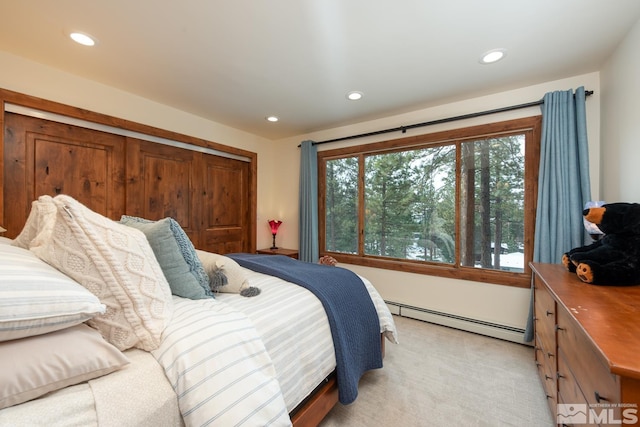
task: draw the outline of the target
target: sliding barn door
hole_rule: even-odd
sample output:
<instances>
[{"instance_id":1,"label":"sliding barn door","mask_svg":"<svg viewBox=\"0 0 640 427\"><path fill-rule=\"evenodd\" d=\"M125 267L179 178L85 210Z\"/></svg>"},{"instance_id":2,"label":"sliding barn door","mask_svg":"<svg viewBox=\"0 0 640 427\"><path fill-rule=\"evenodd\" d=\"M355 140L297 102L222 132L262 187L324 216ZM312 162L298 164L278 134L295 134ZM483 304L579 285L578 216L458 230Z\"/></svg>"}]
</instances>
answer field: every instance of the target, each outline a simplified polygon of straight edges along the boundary
<instances>
[{"instance_id":1,"label":"sliding barn door","mask_svg":"<svg viewBox=\"0 0 640 427\"><path fill-rule=\"evenodd\" d=\"M251 199L250 180L250 163L238 160L227 159L212 155L203 155L203 169L204 176L202 192L204 199L202 204L203 212L202 242L204 247L213 252L219 253L250 252L251 213L250 204Z\"/></svg>"},{"instance_id":2,"label":"sliding barn door","mask_svg":"<svg viewBox=\"0 0 640 427\"><path fill-rule=\"evenodd\" d=\"M171 217L179 223L197 248L219 253L250 251L251 214L250 207L250 163L191 150L127 138L127 195L126 200L127 214L154 220Z\"/></svg>"},{"instance_id":3,"label":"sliding barn door","mask_svg":"<svg viewBox=\"0 0 640 427\"><path fill-rule=\"evenodd\" d=\"M0 225L9 230L3 235L12 239L20 233L30 211L32 201L43 195L67 194L102 215L118 221L123 214L156 220L171 216L179 223L197 248L220 253L255 251L255 160L241 161L172 145L167 145L27 116L6 112L3 145L4 172L2 180L4 207L4 218L0 218Z\"/></svg>"},{"instance_id":4,"label":"sliding barn door","mask_svg":"<svg viewBox=\"0 0 640 427\"><path fill-rule=\"evenodd\" d=\"M5 113L4 146L4 168L3 187L5 203L3 225L8 231L4 236L12 238L21 232L31 207L31 202L42 195L68 194L98 213L117 220L124 211L125 202L124 179L124 138L120 136L11 113Z\"/></svg>"},{"instance_id":5,"label":"sliding barn door","mask_svg":"<svg viewBox=\"0 0 640 427\"><path fill-rule=\"evenodd\" d=\"M202 202L196 192L200 184L200 164L199 153L189 150L135 139L127 138L127 193L126 200L127 214L151 220L157 220L170 217L176 220L187 234L195 246L199 246L200 214L199 209Z\"/></svg>"}]
</instances>

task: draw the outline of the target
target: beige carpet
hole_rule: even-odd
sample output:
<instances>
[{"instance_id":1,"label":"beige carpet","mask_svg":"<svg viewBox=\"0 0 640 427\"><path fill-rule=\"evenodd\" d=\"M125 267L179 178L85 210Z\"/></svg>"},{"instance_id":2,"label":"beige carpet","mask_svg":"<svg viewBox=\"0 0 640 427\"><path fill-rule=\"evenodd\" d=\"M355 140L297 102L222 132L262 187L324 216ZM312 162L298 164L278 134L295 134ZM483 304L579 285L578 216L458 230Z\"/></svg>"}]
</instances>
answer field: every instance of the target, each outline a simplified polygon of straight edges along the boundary
<instances>
[{"instance_id":1,"label":"beige carpet","mask_svg":"<svg viewBox=\"0 0 640 427\"><path fill-rule=\"evenodd\" d=\"M387 342L384 368L366 373L360 382L358 399L348 406L338 404L321 424L322 427L341 426L353 427L390 426L405 427L420 426L486 426L548 427L554 425L537 373L531 347L394 315L399 334L399 346Z\"/></svg>"}]
</instances>

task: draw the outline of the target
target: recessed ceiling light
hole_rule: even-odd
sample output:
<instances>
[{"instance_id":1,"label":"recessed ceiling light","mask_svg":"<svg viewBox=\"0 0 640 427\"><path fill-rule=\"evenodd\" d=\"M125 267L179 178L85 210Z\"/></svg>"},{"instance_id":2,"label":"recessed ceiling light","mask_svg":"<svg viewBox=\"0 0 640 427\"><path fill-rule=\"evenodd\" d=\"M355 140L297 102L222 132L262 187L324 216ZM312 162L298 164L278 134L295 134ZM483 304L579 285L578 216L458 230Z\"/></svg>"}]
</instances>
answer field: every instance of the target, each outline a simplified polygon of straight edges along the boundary
<instances>
[{"instance_id":1,"label":"recessed ceiling light","mask_svg":"<svg viewBox=\"0 0 640 427\"><path fill-rule=\"evenodd\" d=\"M270 122L275 122L279 121L279 118L276 116L267 116L265 119Z\"/></svg>"},{"instance_id":2,"label":"recessed ceiling light","mask_svg":"<svg viewBox=\"0 0 640 427\"><path fill-rule=\"evenodd\" d=\"M481 57L480 61L478 61L482 64L489 64L494 63L504 58L506 54L506 49L494 49L484 53Z\"/></svg>"},{"instance_id":3,"label":"recessed ceiling light","mask_svg":"<svg viewBox=\"0 0 640 427\"><path fill-rule=\"evenodd\" d=\"M350 91L352 92L347 93L346 97L350 100L358 100L362 98L363 97L363 93L358 91Z\"/></svg>"},{"instance_id":4,"label":"recessed ceiling light","mask_svg":"<svg viewBox=\"0 0 640 427\"><path fill-rule=\"evenodd\" d=\"M87 46L94 46L96 43L96 39L84 33L77 32L73 32L69 35L72 40L73 40L78 43Z\"/></svg>"}]
</instances>

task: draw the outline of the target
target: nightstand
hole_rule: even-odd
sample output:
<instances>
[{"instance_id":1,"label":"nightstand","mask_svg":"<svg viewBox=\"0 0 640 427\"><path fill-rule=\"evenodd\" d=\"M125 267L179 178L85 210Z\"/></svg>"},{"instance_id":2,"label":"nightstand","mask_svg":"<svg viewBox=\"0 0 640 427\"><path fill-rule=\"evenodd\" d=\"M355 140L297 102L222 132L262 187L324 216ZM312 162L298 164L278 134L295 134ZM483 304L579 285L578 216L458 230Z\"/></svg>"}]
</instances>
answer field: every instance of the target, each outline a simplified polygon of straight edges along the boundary
<instances>
[{"instance_id":1,"label":"nightstand","mask_svg":"<svg viewBox=\"0 0 640 427\"><path fill-rule=\"evenodd\" d=\"M298 259L298 250L281 248L274 249L267 248L263 249L260 249L256 251L258 254L277 255L283 255L296 259Z\"/></svg>"}]
</instances>

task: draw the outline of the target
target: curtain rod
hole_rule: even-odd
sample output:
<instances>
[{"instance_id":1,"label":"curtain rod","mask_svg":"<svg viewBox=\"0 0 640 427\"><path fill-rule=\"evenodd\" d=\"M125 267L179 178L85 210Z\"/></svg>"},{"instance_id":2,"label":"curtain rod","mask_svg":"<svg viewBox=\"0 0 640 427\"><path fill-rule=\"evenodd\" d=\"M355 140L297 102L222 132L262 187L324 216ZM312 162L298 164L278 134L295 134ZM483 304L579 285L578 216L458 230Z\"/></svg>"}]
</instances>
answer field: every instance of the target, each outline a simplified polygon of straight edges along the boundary
<instances>
[{"instance_id":1,"label":"curtain rod","mask_svg":"<svg viewBox=\"0 0 640 427\"><path fill-rule=\"evenodd\" d=\"M323 141L313 143L313 145L317 145L347 140L352 139L383 134L400 131L404 134L409 129L444 123L483 116L498 113L520 109L531 107L543 104L544 100L542 99L537 101L500 108L473 113L425 122L404 126L397 127L344 137ZM590 96L595 92L593 91L585 91L585 96Z\"/></svg>"}]
</instances>

